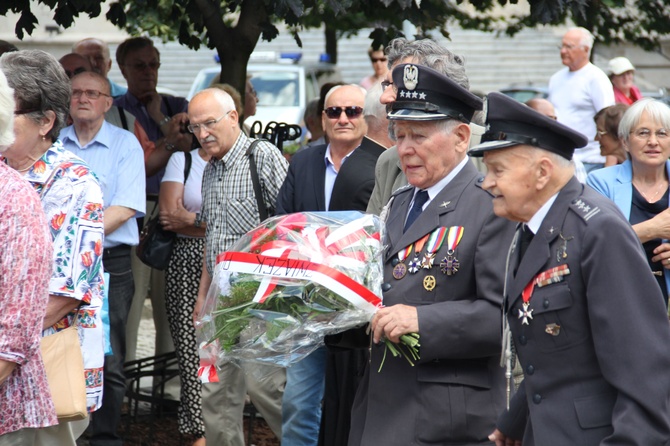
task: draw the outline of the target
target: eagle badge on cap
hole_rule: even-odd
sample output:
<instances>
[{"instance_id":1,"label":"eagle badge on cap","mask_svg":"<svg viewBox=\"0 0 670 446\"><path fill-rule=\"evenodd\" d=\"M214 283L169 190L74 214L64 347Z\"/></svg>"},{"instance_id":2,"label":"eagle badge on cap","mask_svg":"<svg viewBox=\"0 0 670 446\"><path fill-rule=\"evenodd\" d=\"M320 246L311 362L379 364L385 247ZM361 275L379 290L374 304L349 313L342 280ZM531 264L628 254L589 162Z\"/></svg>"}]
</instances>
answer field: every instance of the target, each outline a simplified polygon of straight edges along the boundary
<instances>
[{"instance_id":1,"label":"eagle badge on cap","mask_svg":"<svg viewBox=\"0 0 670 446\"><path fill-rule=\"evenodd\" d=\"M405 86L409 90L414 90L418 83L418 68L413 65L406 65L404 69L403 81Z\"/></svg>"}]
</instances>

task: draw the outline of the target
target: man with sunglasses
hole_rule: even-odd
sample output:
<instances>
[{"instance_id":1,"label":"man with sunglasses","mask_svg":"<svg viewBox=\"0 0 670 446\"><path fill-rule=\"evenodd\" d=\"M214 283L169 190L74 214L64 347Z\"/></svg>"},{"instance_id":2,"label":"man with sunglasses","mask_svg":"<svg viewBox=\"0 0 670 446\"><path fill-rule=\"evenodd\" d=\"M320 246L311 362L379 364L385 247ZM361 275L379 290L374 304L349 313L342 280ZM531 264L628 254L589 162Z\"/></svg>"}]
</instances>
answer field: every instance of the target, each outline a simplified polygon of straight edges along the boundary
<instances>
[{"instance_id":1,"label":"man with sunglasses","mask_svg":"<svg viewBox=\"0 0 670 446\"><path fill-rule=\"evenodd\" d=\"M337 85L325 94L324 107L321 118L328 144L309 147L295 154L291 161L288 173L277 200L277 214L311 211L365 210L374 182L374 166L379 155L384 149L376 145L363 147L361 143L367 131L367 125L363 115L366 91L358 85ZM327 350L323 347L287 369L287 380L282 408L283 415L282 444L288 446L302 446L317 445L322 411L321 404L324 393Z\"/></svg>"},{"instance_id":2,"label":"man with sunglasses","mask_svg":"<svg viewBox=\"0 0 670 446\"><path fill-rule=\"evenodd\" d=\"M104 259L106 267L108 261L124 266L130 266L131 246L138 245L139 233L135 218L144 216L145 206L144 188L145 178L142 148L134 135L105 121L104 116L112 104L109 84L105 76L92 72L84 72L72 77L72 93L70 109L73 125L63 129L59 136L65 148L86 161L99 180L102 188L104 209ZM121 417L121 410L126 388L123 367L125 360L125 340L126 324L134 291L133 275L110 276L110 280L117 292L110 296L109 314L110 318L110 337L113 354L105 358L103 396L102 407L94 414L91 424L92 435L90 445L122 445L122 440L117 431Z\"/></svg>"},{"instance_id":3,"label":"man with sunglasses","mask_svg":"<svg viewBox=\"0 0 670 446\"><path fill-rule=\"evenodd\" d=\"M506 251L514 231L513 225L493 214L490 195L481 188L483 178L467 155L471 134L470 123L476 111L482 110L482 100L449 77L428 67L410 63L396 65L391 77L398 94L387 117L392 123L401 167L410 185L393 193L384 218L386 228L384 264L383 305L371 319L372 340L369 365L359 387L353 407L349 446L430 444L469 445L491 444L487 438L497 418L497 410L505 407L505 378L499 366L501 333L500 310ZM383 338L398 344L400 336L412 333L419 334L420 356L412 366L405 358L387 354Z\"/></svg>"}]
</instances>

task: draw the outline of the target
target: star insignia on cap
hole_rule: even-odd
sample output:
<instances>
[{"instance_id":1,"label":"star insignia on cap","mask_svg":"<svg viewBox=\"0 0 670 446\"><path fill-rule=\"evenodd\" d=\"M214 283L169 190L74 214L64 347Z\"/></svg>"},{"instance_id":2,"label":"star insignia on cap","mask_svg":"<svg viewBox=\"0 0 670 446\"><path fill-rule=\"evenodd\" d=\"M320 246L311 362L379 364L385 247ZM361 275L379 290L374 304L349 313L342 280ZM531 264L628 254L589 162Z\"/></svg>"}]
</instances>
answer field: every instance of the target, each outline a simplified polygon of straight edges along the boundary
<instances>
[{"instance_id":1,"label":"star insignia on cap","mask_svg":"<svg viewBox=\"0 0 670 446\"><path fill-rule=\"evenodd\" d=\"M404 90L400 90L400 96L401 98L405 98L406 96L405 97L405 92Z\"/></svg>"},{"instance_id":2,"label":"star insignia on cap","mask_svg":"<svg viewBox=\"0 0 670 446\"><path fill-rule=\"evenodd\" d=\"M425 100L426 98L426 94L422 92L420 94L419 92L419 97L417 97L421 100Z\"/></svg>"},{"instance_id":3,"label":"star insignia on cap","mask_svg":"<svg viewBox=\"0 0 670 446\"><path fill-rule=\"evenodd\" d=\"M415 99L418 97L418 93L416 91L412 93L412 98Z\"/></svg>"}]
</instances>

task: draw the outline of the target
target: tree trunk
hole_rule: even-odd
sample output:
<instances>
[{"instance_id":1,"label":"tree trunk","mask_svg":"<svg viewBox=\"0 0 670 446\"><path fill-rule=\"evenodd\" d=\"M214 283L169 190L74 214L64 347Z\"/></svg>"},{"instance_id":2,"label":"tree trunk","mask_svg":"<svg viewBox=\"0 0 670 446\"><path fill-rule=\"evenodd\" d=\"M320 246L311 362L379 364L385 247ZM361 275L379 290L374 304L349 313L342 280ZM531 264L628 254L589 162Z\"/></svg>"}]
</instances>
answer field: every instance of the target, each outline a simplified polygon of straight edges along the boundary
<instances>
[{"instance_id":1,"label":"tree trunk","mask_svg":"<svg viewBox=\"0 0 670 446\"><path fill-rule=\"evenodd\" d=\"M216 48L221 66L220 82L229 84L236 88L241 96L243 105L245 100L246 69L250 57L261 35L261 24L269 20L263 0L245 0L241 3L241 7L237 25L232 28L225 25L218 1L206 0L195 0L202 14L210 41ZM240 122L243 122L244 117L240 115Z\"/></svg>"},{"instance_id":2,"label":"tree trunk","mask_svg":"<svg viewBox=\"0 0 670 446\"><path fill-rule=\"evenodd\" d=\"M330 58L330 63L336 64L338 59L337 50L337 34L335 29L330 25L326 21L325 26L325 49Z\"/></svg>"}]
</instances>

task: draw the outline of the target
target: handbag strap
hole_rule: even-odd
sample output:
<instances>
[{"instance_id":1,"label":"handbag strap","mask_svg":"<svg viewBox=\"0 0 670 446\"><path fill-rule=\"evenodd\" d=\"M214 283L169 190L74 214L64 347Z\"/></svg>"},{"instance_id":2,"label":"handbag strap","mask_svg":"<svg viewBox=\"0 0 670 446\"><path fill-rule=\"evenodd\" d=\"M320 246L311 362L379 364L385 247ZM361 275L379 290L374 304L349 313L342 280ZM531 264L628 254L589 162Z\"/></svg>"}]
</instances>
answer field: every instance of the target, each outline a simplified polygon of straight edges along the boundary
<instances>
[{"instance_id":1,"label":"handbag strap","mask_svg":"<svg viewBox=\"0 0 670 446\"><path fill-rule=\"evenodd\" d=\"M255 148L262 139L255 139L248 148L245 154L249 160L250 170L254 192L259 212L260 222L264 221L268 216L268 212L266 207L264 204L262 196L262 191L258 174L257 168L253 154Z\"/></svg>"},{"instance_id":2,"label":"handbag strap","mask_svg":"<svg viewBox=\"0 0 670 446\"><path fill-rule=\"evenodd\" d=\"M184 152L185 161L184 170L184 187L185 185L190 173L192 162L192 157L190 152Z\"/></svg>"}]
</instances>

